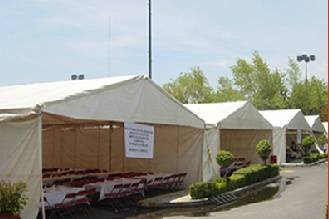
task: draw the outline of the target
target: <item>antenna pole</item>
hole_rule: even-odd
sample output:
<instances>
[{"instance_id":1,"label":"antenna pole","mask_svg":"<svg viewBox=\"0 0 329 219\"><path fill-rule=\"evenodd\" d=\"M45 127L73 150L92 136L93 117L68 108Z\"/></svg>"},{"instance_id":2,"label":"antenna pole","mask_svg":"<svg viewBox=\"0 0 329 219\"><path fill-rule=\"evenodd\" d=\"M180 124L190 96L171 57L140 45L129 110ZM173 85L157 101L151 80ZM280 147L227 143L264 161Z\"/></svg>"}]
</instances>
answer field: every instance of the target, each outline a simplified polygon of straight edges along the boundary
<instances>
[{"instance_id":1,"label":"antenna pole","mask_svg":"<svg viewBox=\"0 0 329 219\"><path fill-rule=\"evenodd\" d=\"M110 76L111 72L111 16L109 16L108 23L109 21L108 39L108 76Z\"/></svg>"},{"instance_id":2,"label":"antenna pole","mask_svg":"<svg viewBox=\"0 0 329 219\"><path fill-rule=\"evenodd\" d=\"M152 40L151 42L152 38L152 24L151 15L152 17L151 8L152 10L151 4L151 0L149 0L149 78L152 79Z\"/></svg>"}]
</instances>

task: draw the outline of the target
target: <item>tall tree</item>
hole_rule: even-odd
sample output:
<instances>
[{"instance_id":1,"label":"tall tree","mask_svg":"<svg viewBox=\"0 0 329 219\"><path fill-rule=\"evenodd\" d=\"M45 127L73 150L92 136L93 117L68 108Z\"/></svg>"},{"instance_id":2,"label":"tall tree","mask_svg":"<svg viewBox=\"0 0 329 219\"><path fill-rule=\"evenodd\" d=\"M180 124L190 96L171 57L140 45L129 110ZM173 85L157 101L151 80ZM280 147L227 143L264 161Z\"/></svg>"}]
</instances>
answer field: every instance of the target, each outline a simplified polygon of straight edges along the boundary
<instances>
[{"instance_id":1,"label":"tall tree","mask_svg":"<svg viewBox=\"0 0 329 219\"><path fill-rule=\"evenodd\" d=\"M254 52L253 55L252 62L248 64L248 61L242 59L238 59L236 65L232 66L232 70L234 78L235 83L247 97L251 99L254 105L260 109L270 109L283 108L287 105L286 98L286 88L284 84L284 75L277 70L272 72L268 65L264 60L259 54L258 52Z\"/></svg>"},{"instance_id":2,"label":"tall tree","mask_svg":"<svg viewBox=\"0 0 329 219\"><path fill-rule=\"evenodd\" d=\"M239 90L234 88L232 80L226 77L220 77L218 81L218 84L217 91L214 96L213 100L215 101L213 102L221 102L234 101L241 100L245 99L245 95L242 94Z\"/></svg>"},{"instance_id":3,"label":"tall tree","mask_svg":"<svg viewBox=\"0 0 329 219\"><path fill-rule=\"evenodd\" d=\"M288 88L291 89L297 84L301 81L301 71L299 67L298 63L289 57L288 60L288 68L286 72L287 82Z\"/></svg>"},{"instance_id":4,"label":"tall tree","mask_svg":"<svg viewBox=\"0 0 329 219\"><path fill-rule=\"evenodd\" d=\"M213 90L210 85L202 70L198 67L193 67L190 72L183 73L182 72L178 78L168 83L163 85L163 88L170 94L183 103L199 103L212 102L213 94Z\"/></svg>"}]
</instances>

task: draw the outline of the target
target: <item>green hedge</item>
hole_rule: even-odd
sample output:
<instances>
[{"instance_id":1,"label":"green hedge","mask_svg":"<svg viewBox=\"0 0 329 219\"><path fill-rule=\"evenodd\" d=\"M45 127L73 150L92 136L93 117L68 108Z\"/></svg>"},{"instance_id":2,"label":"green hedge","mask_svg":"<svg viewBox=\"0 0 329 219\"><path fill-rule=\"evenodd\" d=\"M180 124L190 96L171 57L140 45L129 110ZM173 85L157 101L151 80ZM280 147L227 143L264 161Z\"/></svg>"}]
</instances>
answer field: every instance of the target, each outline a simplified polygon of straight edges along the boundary
<instances>
[{"instance_id":1,"label":"green hedge","mask_svg":"<svg viewBox=\"0 0 329 219\"><path fill-rule=\"evenodd\" d=\"M274 177L279 175L279 165L268 165L254 164L244 168L243 168L233 173L232 176L227 179L223 178L219 178L212 182L208 182L204 183L200 182L192 184L189 191L190 195L193 199L207 198L216 195L220 194L240 188L244 187L251 184L262 181L268 178Z\"/></svg>"},{"instance_id":2,"label":"green hedge","mask_svg":"<svg viewBox=\"0 0 329 219\"><path fill-rule=\"evenodd\" d=\"M319 161L321 159L328 158L328 154L324 153L326 154L323 154L313 153L303 158L305 164L306 163L313 163Z\"/></svg>"}]
</instances>

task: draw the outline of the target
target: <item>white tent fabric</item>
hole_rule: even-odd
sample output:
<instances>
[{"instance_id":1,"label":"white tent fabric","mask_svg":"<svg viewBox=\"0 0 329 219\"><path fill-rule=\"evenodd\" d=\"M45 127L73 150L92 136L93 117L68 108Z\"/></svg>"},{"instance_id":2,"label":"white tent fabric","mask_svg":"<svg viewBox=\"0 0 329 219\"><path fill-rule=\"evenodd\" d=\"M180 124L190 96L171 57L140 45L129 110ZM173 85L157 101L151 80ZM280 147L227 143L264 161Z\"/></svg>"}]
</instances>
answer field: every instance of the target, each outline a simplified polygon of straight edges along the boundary
<instances>
[{"instance_id":1,"label":"white tent fabric","mask_svg":"<svg viewBox=\"0 0 329 219\"><path fill-rule=\"evenodd\" d=\"M203 152L203 180L207 181L218 176L219 173L216 161L216 155L220 148L223 149L233 151L235 156L246 158L253 162L259 162L255 150L255 142L265 138L271 141L272 136L271 135L272 126L258 111L249 101L237 101L235 102L216 103L198 104L185 104L186 107L205 121L208 129L205 134L204 140L205 142Z\"/></svg>"},{"instance_id":2,"label":"white tent fabric","mask_svg":"<svg viewBox=\"0 0 329 219\"><path fill-rule=\"evenodd\" d=\"M288 130L299 130L309 132L312 130L300 109L282 109L278 110L271 110L259 111L264 117L266 119L272 124L273 128L273 154L277 156L277 164L286 163L286 146L287 142L286 135Z\"/></svg>"},{"instance_id":3,"label":"white tent fabric","mask_svg":"<svg viewBox=\"0 0 329 219\"><path fill-rule=\"evenodd\" d=\"M207 126L212 127L217 127L217 126L221 129L271 129L272 127L270 123L259 114L258 110L248 101L236 101L234 102L215 103L197 104L184 104L187 108L204 120Z\"/></svg>"},{"instance_id":4,"label":"white tent fabric","mask_svg":"<svg viewBox=\"0 0 329 219\"><path fill-rule=\"evenodd\" d=\"M206 129L204 136L203 158L203 169L202 167L203 173L203 181L206 182L214 178L219 176L219 167L216 160L216 156L219 150L219 138L218 131L215 127L210 129Z\"/></svg>"},{"instance_id":5,"label":"white tent fabric","mask_svg":"<svg viewBox=\"0 0 329 219\"><path fill-rule=\"evenodd\" d=\"M320 117L319 115L307 115L309 116L305 116L306 120L311 128L312 128L312 131L315 132L325 133L326 131L325 127L324 126L321 122Z\"/></svg>"},{"instance_id":6,"label":"white tent fabric","mask_svg":"<svg viewBox=\"0 0 329 219\"><path fill-rule=\"evenodd\" d=\"M140 122L157 124L180 125L198 128L204 128L204 122L199 118L191 113L177 101L166 93L158 86L146 77L133 75L90 80L67 81L24 85L19 85L0 87L0 110L5 111L21 109L33 110L37 105L41 106L43 112L51 113L70 117L78 119L86 119L120 121Z\"/></svg>"},{"instance_id":7,"label":"white tent fabric","mask_svg":"<svg viewBox=\"0 0 329 219\"><path fill-rule=\"evenodd\" d=\"M1 142L0 151L1 149L0 158L0 179L11 182L15 182L22 181L27 183L27 194L28 199L27 204L21 215L21 218L26 219L36 218L40 204L40 198L42 185L41 172L41 120L40 116L36 115L0 114L0 136Z\"/></svg>"},{"instance_id":8,"label":"white tent fabric","mask_svg":"<svg viewBox=\"0 0 329 219\"><path fill-rule=\"evenodd\" d=\"M323 125L325 129L325 132L328 133L328 122L322 122Z\"/></svg>"},{"instance_id":9,"label":"white tent fabric","mask_svg":"<svg viewBox=\"0 0 329 219\"><path fill-rule=\"evenodd\" d=\"M41 180L41 119L28 123L7 123L13 118L18 118L12 113L22 113L41 112L47 120L53 117L59 120L51 120L51 124L58 122L65 122L67 118L69 122L94 121L111 121L120 123L128 122L154 124L159 135L156 140L156 145L161 143L162 146L155 149L157 158L152 170L163 170L168 162L166 156L162 156L161 153L176 153L163 145L168 143L170 147L176 147L179 152L175 158L176 162L168 164L168 169L181 172L188 171L187 183L201 179L203 132L205 125L202 120L169 95L153 82L146 77L133 75L129 76L106 78L90 80L67 81L8 86L0 87L0 113L4 113L0 118L0 134L1 144L5 145L1 150L1 166L4 170L0 174L0 178L16 179L26 179L28 183L30 201L29 205L23 213L22 219L31 219L39 207ZM112 157L121 159L128 169L136 169L135 160L130 159L128 163L121 152ZM144 159L138 163L142 168L146 168L154 164ZM118 134L112 141L117 144L122 146L122 135ZM189 162L191 158L194 162L192 166ZM29 152L26 157L25 149ZM7 156L11 153L13 157ZM22 169L28 171L23 173ZM172 137L169 133L177 137ZM117 147L113 147L114 152ZM24 151L24 155L19 152ZM33 179L29 178L34 175Z\"/></svg>"}]
</instances>

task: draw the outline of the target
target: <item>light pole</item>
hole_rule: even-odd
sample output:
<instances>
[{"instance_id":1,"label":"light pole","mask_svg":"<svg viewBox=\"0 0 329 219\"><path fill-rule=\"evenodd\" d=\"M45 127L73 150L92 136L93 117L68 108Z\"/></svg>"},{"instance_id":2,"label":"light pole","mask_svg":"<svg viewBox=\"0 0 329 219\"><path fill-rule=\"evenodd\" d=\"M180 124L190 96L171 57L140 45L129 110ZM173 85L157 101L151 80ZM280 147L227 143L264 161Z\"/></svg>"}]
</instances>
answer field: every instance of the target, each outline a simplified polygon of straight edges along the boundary
<instances>
[{"instance_id":1,"label":"light pole","mask_svg":"<svg viewBox=\"0 0 329 219\"><path fill-rule=\"evenodd\" d=\"M305 54L297 56L297 61L300 62L305 61L305 69L306 83L307 81L307 66L308 62L313 61L315 61L316 58L315 55L309 55L309 56Z\"/></svg>"},{"instance_id":2,"label":"light pole","mask_svg":"<svg viewBox=\"0 0 329 219\"><path fill-rule=\"evenodd\" d=\"M152 79L152 9L151 0L148 1L149 5L149 14L148 12L149 18L149 55L148 53L149 57L148 57L149 59L149 64L148 62L149 66L148 65L149 69L149 78Z\"/></svg>"}]
</instances>

